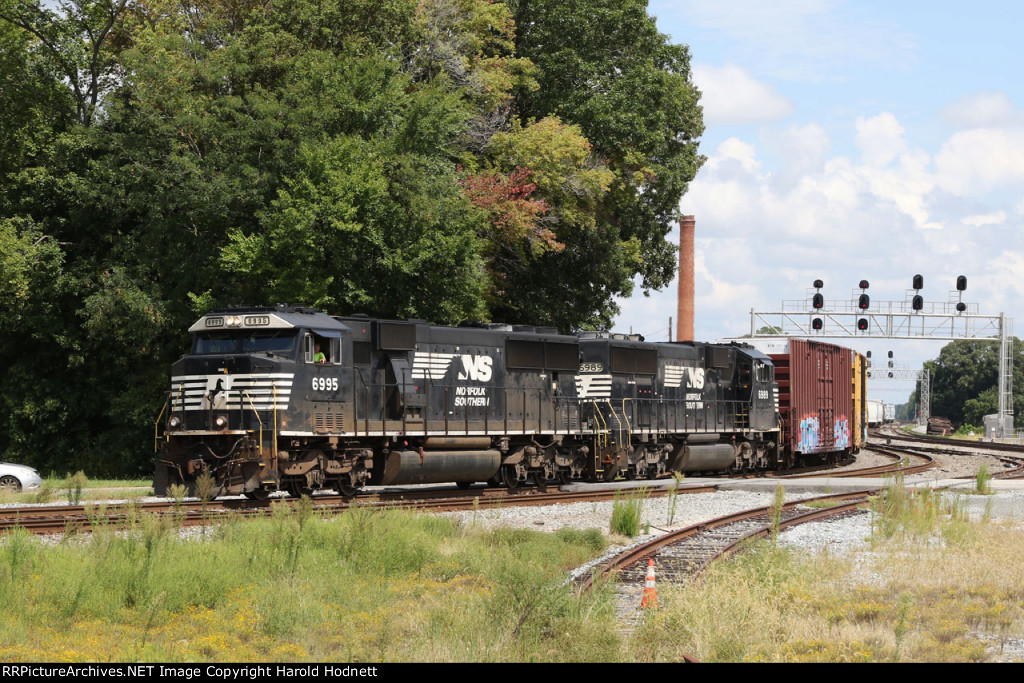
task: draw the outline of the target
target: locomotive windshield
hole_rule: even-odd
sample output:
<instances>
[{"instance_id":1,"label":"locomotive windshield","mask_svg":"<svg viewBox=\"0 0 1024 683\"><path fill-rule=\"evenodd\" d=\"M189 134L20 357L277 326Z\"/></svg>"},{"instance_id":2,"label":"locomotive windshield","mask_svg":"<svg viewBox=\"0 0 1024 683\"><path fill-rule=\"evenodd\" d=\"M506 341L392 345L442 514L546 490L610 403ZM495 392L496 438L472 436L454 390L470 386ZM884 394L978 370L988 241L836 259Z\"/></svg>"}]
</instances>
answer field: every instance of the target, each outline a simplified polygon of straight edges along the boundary
<instances>
[{"instance_id":1,"label":"locomotive windshield","mask_svg":"<svg viewBox=\"0 0 1024 683\"><path fill-rule=\"evenodd\" d=\"M297 335L294 330L260 330L262 331L214 332L202 332L195 335L193 355L203 355L245 353L272 353L284 355L289 355L294 351Z\"/></svg>"}]
</instances>

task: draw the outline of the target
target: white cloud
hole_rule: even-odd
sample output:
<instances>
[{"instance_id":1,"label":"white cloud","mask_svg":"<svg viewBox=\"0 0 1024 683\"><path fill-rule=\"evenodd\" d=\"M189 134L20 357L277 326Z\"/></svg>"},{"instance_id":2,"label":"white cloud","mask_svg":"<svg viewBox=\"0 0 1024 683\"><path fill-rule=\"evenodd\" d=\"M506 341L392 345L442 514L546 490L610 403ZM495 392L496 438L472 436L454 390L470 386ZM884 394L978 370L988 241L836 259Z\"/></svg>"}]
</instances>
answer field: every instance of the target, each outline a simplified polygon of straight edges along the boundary
<instances>
[{"instance_id":1,"label":"white cloud","mask_svg":"<svg viewBox=\"0 0 1024 683\"><path fill-rule=\"evenodd\" d=\"M1005 211L999 211L986 214L974 215L963 218L961 222L967 225L975 227L980 227L988 225L998 225L1006 222L1007 214Z\"/></svg>"},{"instance_id":2,"label":"white cloud","mask_svg":"<svg viewBox=\"0 0 1024 683\"><path fill-rule=\"evenodd\" d=\"M888 112L883 113L871 118L858 117L856 121L856 143L866 163L872 166L883 166L887 165L900 154L906 150L906 143L903 138L905 130L899 123L894 115Z\"/></svg>"},{"instance_id":3,"label":"white cloud","mask_svg":"<svg viewBox=\"0 0 1024 683\"><path fill-rule=\"evenodd\" d=\"M714 169L724 169L732 165L737 165L749 174L755 174L759 172L762 164L757 158L754 145L735 137L727 139L720 144L715 155L708 160L708 167Z\"/></svg>"},{"instance_id":4,"label":"white cloud","mask_svg":"<svg viewBox=\"0 0 1024 683\"><path fill-rule=\"evenodd\" d=\"M911 146L904 140L903 125L890 113L858 118L849 130L849 139L857 141L863 156L828 156L831 143L822 130L812 124L772 134L770 147L808 133L806 147L782 155L782 167L769 165L758 146L738 138L728 139L712 152L682 202L681 212L697 216L696 337L706 339L738 335L749 331L750 310L775 311L783 299L802 299L814 278L825 279L828 299L854 299L859 279L872 281L872 301L903 301L914 273L926 275L926 300L945 302L958 274L967 274L971 285L967 302L980 302L983 314L1004 311L1011 317L1024 317L1024 252L1021 248L1024 225L1024 140L1017 141L1015 130L984 129L958 132L945 141L937 155ZM676 313L675 283L664 291L624 305L617 329L651 327L667 338L667 317Z\"/></svg>"},{"instance_id":5,"label":"white cloud","mask_svg":"<svg viewBox=\"0 0 1024 683\"><path fill-rule=\"evenodd\" d=\"M693 67L693 81L702 92L701 101L704 111L704 121L706 125L738 124L757 123L777 120L792 114L793 103L766 84L757 80L743 68L733 65L718 67L696 64Z\"/></svg>"},{"instance_id":6,"label":"white cloud","mask_svg":"<svg viewBox=\"0 0 1024 683\"><path fill-rule=\"evenodd\" d=\"M793 125L780 130L776 129L764 129L760 136L768 149L783 159L783 170L777 177L776 182L792 182L805 174L821 168L833 144L823 126L814 123L803 125Z\"/></svg>"},{"instance_id":7,"label":"white cloud","mask_svg":"<svg viewBox=\"0 0 1024 683\"><path fill-rule=\"evenodd\" d=\"M965 128L972 128L1020 124L1024 121L1024 115L1017 111L1005 93L999 92L983 92L969 95L947 106L942 113L943 119L948 123L955 126Z\"/></svg>"},{"instance_id":8,"label":"white cloud","mask_svg":"<svg viewBox=\"0 0 1024 683\"><path fill-rule=\"evenodd\" d=\"M980 128L956 133L945 142L935 159L937 183L946 191L959 196L975 195L1008 185L1024 186L1024 128Z\"/></svg>"}]
</instances>

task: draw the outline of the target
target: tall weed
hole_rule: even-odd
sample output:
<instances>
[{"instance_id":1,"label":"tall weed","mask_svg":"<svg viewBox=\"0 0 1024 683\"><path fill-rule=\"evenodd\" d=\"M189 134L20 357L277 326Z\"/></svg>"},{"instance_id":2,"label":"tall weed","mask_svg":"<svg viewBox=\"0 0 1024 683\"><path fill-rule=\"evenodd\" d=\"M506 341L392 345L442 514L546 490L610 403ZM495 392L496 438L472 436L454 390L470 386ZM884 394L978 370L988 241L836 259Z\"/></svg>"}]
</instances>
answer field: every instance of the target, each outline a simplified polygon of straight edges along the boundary
<instances>
[{"instance_id":1,"label":"tall weed","mask_svg":"<svg viewBox=\"0 0 1024 683\"><path fill-rule=\"evenodd\" d=\"M648 495L647 489L642 488L635 492L623 495L617 491L614 498L610 527L611 531L631 538L637 536L640 530L643 505L644 501Z\"/></svg>"},{"instance_id":2,"label":"tall weed","mask_svg":"<svg viewBox=\"0 0 1024 683\"><path fill-rule=\"evenodd\" d=\"M978 494L987 495L991 495L993 491L990 485L992 475L990 474L986 465L981 465L976 474L976 483L975 492Z\"/></svg>"},{"instance_id":3,"label":"tall weed","mask_svg":"<svg viewBox=\"0 0 1024 683\"><path fill-rule=\"evenodd\" d=\"M66 491L67 499L69 505L80 505L82 498L82 493L83 489L88 483L88 479L83 471L79 470L73 475L67 474L64 481L64 487Z\"/></svg>"}]
</instances>

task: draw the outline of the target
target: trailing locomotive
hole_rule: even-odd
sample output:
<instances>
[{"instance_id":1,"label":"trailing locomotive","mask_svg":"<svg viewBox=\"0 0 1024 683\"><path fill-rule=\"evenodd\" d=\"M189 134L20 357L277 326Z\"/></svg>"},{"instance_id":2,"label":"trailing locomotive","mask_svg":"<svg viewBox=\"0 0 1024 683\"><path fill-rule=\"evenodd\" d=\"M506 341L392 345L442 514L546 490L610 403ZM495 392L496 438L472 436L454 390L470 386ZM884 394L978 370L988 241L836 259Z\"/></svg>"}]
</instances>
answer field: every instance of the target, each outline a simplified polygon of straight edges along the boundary
<instances>
[{"instance_id":1,"label":"trailing locomotive","mask_svg":"<svg viewBox=\"0 0 1024 683\"><path fill-rule=\"evenodd\" d=\"M297 496L327 487L350 495L363 485L488 481L514 488L522 484L658 476L667 472L763 469L779 465L778 389L769 357L745 344L646 343L638 336L601 333L560 334L553 328L483 324L455 328L434 326L422 321L335 317L300 306L216 309L192 325L192 352L175 362L163 420L163 446L155 464L154 490L161 496L172 483L194 486L204 473L212 477L218 495L241 494L260 499L279 489Z\"/></svg>"},{"instance_id":2,"label":"trailing locomotive","mask_svg":"<svg viewBox=\"0 0 1024 683\"><path fill-rule=\"evenodd\" d=\"M822 341L783 337L776 339L748 339L744 341L768 355L774 365L779 390L780 438L783 463L788 466L813 460L836 462L858 452L866 443L869 402L866 397L866 358L851 349Z\"/></svg>"}]
</instances>

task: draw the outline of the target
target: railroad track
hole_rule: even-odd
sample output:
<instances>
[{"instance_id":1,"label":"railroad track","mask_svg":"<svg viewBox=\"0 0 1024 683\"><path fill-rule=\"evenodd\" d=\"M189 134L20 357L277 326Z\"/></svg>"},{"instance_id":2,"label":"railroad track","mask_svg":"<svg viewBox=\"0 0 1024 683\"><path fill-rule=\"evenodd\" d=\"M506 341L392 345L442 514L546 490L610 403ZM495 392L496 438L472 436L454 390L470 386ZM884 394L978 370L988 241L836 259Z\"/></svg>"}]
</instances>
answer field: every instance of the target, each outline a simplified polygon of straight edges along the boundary
<instances>
[{"instance_id":1,"label":"railroad track","mask_svg":"<svg viewBox=\"0 0 1024 683\"><path fill-rule=\"evenodd\" d=\"M270 514L273 505L295 505L297 499L278 498L268 501L229 499L205 503L195 500L139 503L133 502L71 506L28 506L0 509L0 533L19 527L36 534L62 533L69 529L88 531L97 526L121 527L134 525L143 515L168 516L181 526L217 523L233 517L258 517ZM467 491L410 490L365 494L353 499L339 495L318 496L313 499L315 510L321 515L340 514L353 506L432 511L452 511L526 505L545 505L612 500L619 489L603 489L566 492L548 492L539 488L509 490L501 488L478 488ZM934 460L919 447L900 449L872 444L871 449L892 458L888 465L840 471L816 470L785 475L768 475L780 479L797 479L824 475L831 478L882 476L895 473L909 474L926 470L934 465ZM715 485L689 486L677 489L680 494L716 491ZM652 487L645 490L648 497L668 496L673 487ZM915 465L910 463L908 457L917 457L925 462ZM1020 459L1021 473L1024 477L1024 459Z\"/></svg>"},{"instance_id":2,"label":"railroad track","mask_svg":"<svg viewBox=\"0 0 1024 683\"><path fill-rule=\"evenodd\" d=\"M649 560L653 560L657 579L662 582L683 583L691 580L715 561L733 554L751 540L771 536L774 524L772 507L768 506L731 514L678 530L626 551L602 566L599 571L591 574L580 583L578 591L583 594L599 582L616 578L616 605L623 631L631 632L642 617L641 605ZM778 529L785 529L799 524L858 513L877 489L803 499L786 503L781 507ZM819 504L827 507L807 509L808 504Z\"/></svg>"},{"instance_id":3,"label":"railroad track","mask_svg":"<svg viewBox=\"0 0 1024 683\"><path fill-rule=\"evenodd\" d=\"M866 448L890 459L889 463L882 465L846 470L835 470L817 469L807 472L799 472L788 474L768 474L769 477L779 479L799 479L825 476L831 478L876 477L899 473L907 474L923 472L935 466L934 458L925 453L914 450L894 448L873 443ZM911 461L914 457L922 461L916 464Z\"/></svg>"},{"instance_id":4,"label":"railroad track","mask_svg":"<svg viewBox=\"0 0 1024 683\"><path fill-rule=\"evenodd\" d=\"M1011 479L1024 477L1024 454L1016 456L1004 455L999 455L991 453L983 453L1001 462L1006 470L990 473L993 479ZM977 451L985 449L979 447L971 448L940 447L927 445L902 445L901 448L908 449L924 454L941 455L955 457L970 457L977 454L970 451ZM972 478L966 475L956 478Z\"/></svg>"},{"instance_id":5,"label":"railroad track","mask_svg":"<svg viewBox=\"0 0 1024 683\"><path fill-rule=\"evenodd\" d=\"M91 530L97 527L128 527L134 525L146 514L169 518L181 527L218 523L234 517L258 517L270 515L274 505L296 505L299 501L290 497L263 502L235 499L205 503L199 501L135 503L118 503L106 505L64 506L32 506L0 509L0 533L19 527L35 534L49 534ZM603 489L569 492L541 492L535 488L510 492L504 489L479 489L474 491L408 491L361 496L354 500L341 496L318 496L312 499L315 511L321 515L341 514L355 506L362 508L401 509L439 512L521 506L535 506L612 500L622 489ZM714 492L718 487L709 484L705 486L688 486L677 489L679 494ZM673 489L669 487L644 489L647 497L669 496Z\"/></svg>"},{"instance_id":6,"label":"railroad track","mask_svg":"<svg viewBox=\"0 0 1024 683\"><path fill-rule=\"evenodd\" d=\"M772 507L761 507L724 516L670 533L631 549L611 560L581 582L578 590L581 594L591 589L598 581L616 580L616 604L624 633L631 632L642 617L641 604L647 575L648 563L653 560L656 578L663 583L684 583L690 581L718 560L731 555L751 541L772 535L774 524ZM878 494L878 488L802 499L783 504L779 512L778 529L782 530L799 524L861 513L870 496ZM907 474L925 471L936 464L932 455L904 446L897 448L872 444L870 448L891 458L892 462L881 466L829 473L828 477L879 476L896 473ZM803 478L817 475L799 474L787 478ZM807 505L822 505L826 506L808 510Z\"/></svg>"},{"instance_id":7,"label":"railroad track","mask_svg":"<svg viewBox=\"0 0 1024 683\"><path fill-rule=\"evenodd\" d=\"M886 430L880 430L875 433L889 442L896 441L900 443L900 448L917 453L958 457L982 454L995 458L1002 462L1007 469L1000 472L992 472L992 477L998 479L1011 479L1024 477L1024 446L1019 445L993 442L975 442L928 435L914 435Z\"/></svg>"},{"instance_id":8,"label":"railroad track","mask_svg":"<svg viewBox=\"0 0 1024 683\"><path fill-rule=\"evenodd\" d=\"M273 505L295 505L296 499L279 498L268 501L233 499L204 503L196 500L137 503L132 502L73 506L29 506L0 509L0 533L19 527L36 534L64 533L68 530L88 531L98 526L109 527L133 526L144 514L168 517L181 526L219 523L233 517L258 517L270 514ZM480 488L468 491L422 491L410 490L362 495L353 500L339 495L316 496L313 500L316 512L322 515L340 514L354 506L431 511L446 511L611 500L617 490L601 489L592 491L546 492L536 488L518 489L512 492L499 488ZM934 465L928 454L918 452L913 454L925 462L914 466L907 458L910 451L872 445L872 449L890 457L893 461L887 465L841 471L821 470L774 476L779 479L797 479L824 475L832 478L881 476L898 472L906 474L922 471ZM679 488L679 493L699 493L716 490L714 485ZM645 494L652 497L668 495L672 487L651 487Z\"/></svg>"},{"instance_id":9,"label":"railroad track","mask_svg":"<svg viewBox=\"0 0 1024 683\"><path fill-rule=\"evenodd\" d=\"M946 437L930 435L909 434L901 431L887 430L877 430L871 434L888 440L906 441L937 445L952 446L964 448L1010 452L1024 455L1024 445L995 442L971 441Z\"/></svg>"}]
</instances>

